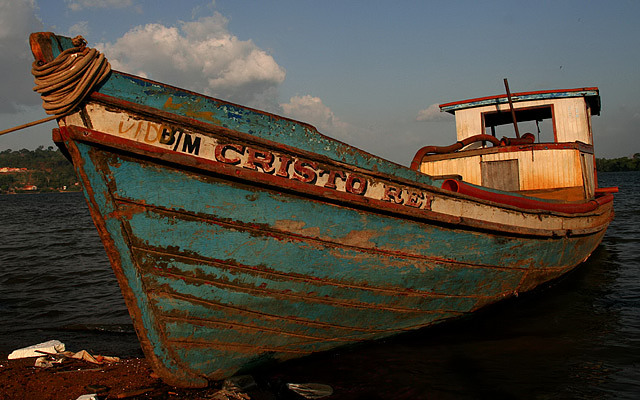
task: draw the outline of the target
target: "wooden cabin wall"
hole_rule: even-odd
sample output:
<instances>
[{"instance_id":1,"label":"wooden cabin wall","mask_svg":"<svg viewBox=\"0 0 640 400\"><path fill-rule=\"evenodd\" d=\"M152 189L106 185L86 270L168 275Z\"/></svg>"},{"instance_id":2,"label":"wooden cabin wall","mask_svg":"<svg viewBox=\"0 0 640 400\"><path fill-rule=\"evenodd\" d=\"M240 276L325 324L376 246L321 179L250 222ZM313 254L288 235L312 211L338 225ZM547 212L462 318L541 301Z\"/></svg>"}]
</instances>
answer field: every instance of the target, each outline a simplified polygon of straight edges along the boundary
<instances>
[{"instance_id":1,"label":"wooden cabin wall","mask_svg":"<svg viewBox=\"0 0 640 400\"><path fill-rule=\"evenodd\" d=\"M500 152L489 154L424 162L419 170L424 173L437 176L442 175L456 174L461 175L464 181L478 185L482 185L482 179L481 162L512 160L518 160L519 190L534 190L583 186L583 175L593 179L593 158L591 154L581 158L581 152L575 149L551 149L545 150L510 152ZM583 173L583 163L585 172L590 168L591 173Z\"/></svg>"},{"instance_id":2,"label":"wooden cabin wall","mask_svg":"<svg viewBox=\"0 0 640 400\"><path fill-rule=\"evenodd\" d=\"M583 178L586 197L593 197L595 194L595 187L597 186L595 180L595 159L592 154L583 153L580 155L581 159Z\"/></svg>"},{"instance_id":3,"label":"wooden cabin wall","mask_svg":"<svg viewBox=\"0 0 640 400\"><path fill-rule=\"evenodd\" d=\"M557 188L578 186L582 186L582 172L579 151L571 149L565 150L555 150L540 150L529 152L515 152L491 154L483 156L483 161L490 161L518 159L519 164L520 190L533 190L551 188Z\"/></svg>"},{"instance_id":4,"label":"wooden cabin wall","mask_svg":"<svg viewBox=\"0 0 640 400\"><path fill-rule=\"evenodd\" d=\"M475 135L484 133L484 128L481 113L484 112L494 111L498 108L494 106L487 106L476 108L459 110L455 112L457 139L459 141Z\"/></svg>"},{"instance_id":5,"label":"wooden cabin wall","mask_svg":"<svg viewBox=\"0 0 640 400\"><path fill-rule=\"evenodd\" d=\"M565 99L558 99L554 101L554 121L556 125L557 142L573 142L578 141L589 144L593 144L592 135L589 128L590 126L587 113L588 109L583 98L569 98Z\"/></svg>"},{"instance_id":6,"label":"wooden cabin wall","mask_svg":"<svg viewBox=\"0 0 640 400\"><path fill-rule=\"evenodd\" d=\"M554 132L557 142L573 142L578 141L589 144L593 144L592 135L590 129L588 110L583 97L577 98L555 99L553 101L545 100L539 100L514 103L515 109L545 106L552 105L554 117ZM494 112L498 111L509 112L509 104L502 104L499 106L494 105L458 110L455 112L456 120L457 141L476 135L485 133L482 117L482 113Z\"/></svg>"},{"instance_id":7,"label":"wooden cabin wall","mask_svg":"<svg viewBox=\"0 0 640 400\"><path fill-rule=\"evenodd\" d=\"M420 167L420 172L433 176L458 175L462 176L462 180L473 184L480 185L481 179L481 174L480 167L481 155L464 157L428 162L423 162Z\"/></svg>"}]
</instances>

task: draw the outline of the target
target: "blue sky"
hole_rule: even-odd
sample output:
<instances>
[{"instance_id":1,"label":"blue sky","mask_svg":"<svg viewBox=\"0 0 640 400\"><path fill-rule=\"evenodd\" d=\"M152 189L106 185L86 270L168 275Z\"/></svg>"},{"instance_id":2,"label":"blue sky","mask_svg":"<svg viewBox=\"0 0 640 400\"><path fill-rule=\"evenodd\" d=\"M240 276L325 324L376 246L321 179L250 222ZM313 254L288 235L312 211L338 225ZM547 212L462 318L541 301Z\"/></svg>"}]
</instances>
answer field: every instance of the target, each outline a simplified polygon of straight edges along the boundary
<instances>
[{"instance_id":1,"label":"blue sky","mask_svg":"<svg viewBox=\"0 0 640 400\"><path fill-rule=\"evenodd\" d=\"M31 92L30 55L27 42L29 31L46 30L68 35L83 34L90 44L104 52L115 68L309 122L328 135L405 165L419 148L427 144L446 145L455 142L455 123L447 114L424 112L435 104L503 93L503 78L508 78L512 92L548 89L599 86L603 104L601 116L593 118L596 156L612 158L640 153L640 100L637 93L640 88L640 1L448 1L320 1L300 0L264 1L222 0L213 1L87 0L0 0L0 42L2 65L10 65L1 78L0 125L2 129L44 116L37 95ZM0 137L0 150L50 146L50 124Z\"/></svg>"}]
</instances>

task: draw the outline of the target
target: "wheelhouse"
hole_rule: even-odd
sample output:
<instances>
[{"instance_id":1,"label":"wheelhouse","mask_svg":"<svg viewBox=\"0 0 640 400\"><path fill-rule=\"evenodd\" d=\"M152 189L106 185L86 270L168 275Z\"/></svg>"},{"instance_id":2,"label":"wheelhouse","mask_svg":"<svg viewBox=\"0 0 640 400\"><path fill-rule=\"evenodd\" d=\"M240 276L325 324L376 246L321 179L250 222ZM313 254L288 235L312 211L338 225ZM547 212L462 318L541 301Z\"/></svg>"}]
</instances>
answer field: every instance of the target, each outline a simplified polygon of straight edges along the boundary
<instances>
[{"instance_id":1,"label":"wheelhouse","mask_svg":"<svg viewBox=\"0 0 640 400\"><path fill-rule=\"evenodd\" d=\"M517 93L511 95L511 106L507 95L502 95L441 104L440 110L455 115L457 139L460 144L476 137L496 140L478 140L455 152L442 154L424 154L419 164L420 171L433 176L458 175L466 182L481 186L545 198L564 200L580 200L593 197L595 189L595 165L591 116L600 114L600 99L597 87Z\"/></svg>"}]
</instances>

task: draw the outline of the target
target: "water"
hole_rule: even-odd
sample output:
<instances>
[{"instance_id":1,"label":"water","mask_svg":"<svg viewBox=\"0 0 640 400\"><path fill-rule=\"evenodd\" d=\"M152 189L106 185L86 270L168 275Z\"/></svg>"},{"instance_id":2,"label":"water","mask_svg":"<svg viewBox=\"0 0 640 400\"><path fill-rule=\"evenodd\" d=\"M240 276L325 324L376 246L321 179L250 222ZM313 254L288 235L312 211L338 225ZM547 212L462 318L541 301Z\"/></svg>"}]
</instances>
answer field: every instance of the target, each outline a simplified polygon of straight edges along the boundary
<instances>
[{"instance_id":1,"label":"water","mask_svg":"<svg viewBox=\"0 0 640 400\"><path fill-rule=\"evenodd\" d=\"M635 399L640 397L640 213L640 172L599 173L600 186L620 186L615 202L616 216L601 245L587 262L566 277L533 293L497 305L463 320L381 341L292 361L255 373L260 382L317 382L331 385L335 391L334 399L471 399L482 398L501 399L522 398L545 399ZM142 356L118 287L81 194L0 195L0 357L16 348L55 338L62 340L70 350L88 349L103 354L123 356Z\"/></svg>"},{"instance_id":2,"label":"water","mask_svg":"<svg viewBox=\"0 0 640 400\"><path fill-rule=\"evenodd\" d=\"M89 349L101 352L111 351L141 354L129 316L103 247L92 221L82 193L49 193L41 194L0 195L0 355L5 355L14 349L55 338L64 342L69 350Z\"/></svg>"}]
</instances>

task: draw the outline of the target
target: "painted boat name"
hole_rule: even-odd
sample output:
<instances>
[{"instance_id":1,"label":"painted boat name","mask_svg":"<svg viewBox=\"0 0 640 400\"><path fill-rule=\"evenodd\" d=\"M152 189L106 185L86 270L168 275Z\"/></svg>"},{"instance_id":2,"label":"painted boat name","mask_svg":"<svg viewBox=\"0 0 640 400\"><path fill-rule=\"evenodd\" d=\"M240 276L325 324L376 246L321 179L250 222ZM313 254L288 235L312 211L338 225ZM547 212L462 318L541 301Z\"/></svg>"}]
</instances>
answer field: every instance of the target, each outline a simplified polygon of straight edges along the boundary
<instances>
[{"instance_id":1,"label":"painted boat name","mask_svg":"<svg viewBox=\"0 0 640 400\"><path fill-rule=\"evenodd\" d=\"M217 139L169 126L148 121L132 121L130 124L120 120L118 128L119 134L137 141L194 156L267 174L281 178L294 180L321 187L418 209L430 210L433 197L428 193L408 187L393 185L388 182L376 181L348 170L324 169L317 162L243 145L238 143L221 143Z\"/></svg>"}]
</instances>

